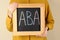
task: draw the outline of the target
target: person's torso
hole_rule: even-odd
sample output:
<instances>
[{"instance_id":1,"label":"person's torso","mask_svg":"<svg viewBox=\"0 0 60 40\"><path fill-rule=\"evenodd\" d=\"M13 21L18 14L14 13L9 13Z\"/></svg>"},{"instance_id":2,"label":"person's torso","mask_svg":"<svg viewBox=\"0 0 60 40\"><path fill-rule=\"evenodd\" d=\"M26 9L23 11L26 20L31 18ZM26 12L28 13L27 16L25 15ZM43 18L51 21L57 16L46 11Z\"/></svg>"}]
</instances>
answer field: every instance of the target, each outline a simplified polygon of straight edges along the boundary
<instances>
[{"instance_id":1,"label":"person's torso","mask_svg":"<svg viewBox=\"0 0 60 40\"><path fill-rule=\"evenodd\" d=\"M47 0L11 0L10 3L17 2L19 4L37 4L35 3L40 4L45 4L45 18L47 14L47 2L46 4ZM33 36L23 36L25 37L21 36L14 36L13 40L46 40L46 38L39 37Z\"/></svg>"}]
</instances>

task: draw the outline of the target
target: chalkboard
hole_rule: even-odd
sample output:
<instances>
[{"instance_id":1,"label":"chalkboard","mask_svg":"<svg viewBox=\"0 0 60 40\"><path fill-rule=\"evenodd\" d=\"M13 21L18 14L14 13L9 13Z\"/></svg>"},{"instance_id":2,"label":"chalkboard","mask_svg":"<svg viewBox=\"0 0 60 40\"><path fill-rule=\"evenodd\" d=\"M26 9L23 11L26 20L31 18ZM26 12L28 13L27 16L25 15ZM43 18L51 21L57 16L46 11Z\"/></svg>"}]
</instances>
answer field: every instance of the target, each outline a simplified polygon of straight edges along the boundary
<instances>
[{"instance_id":1,"label":"chalkboard","mask_svg":"<svg viewBox=\"0 0 60 40\"><path fill-rule=\"evenodd\" d=\"M17 31L40 31L40 8L17 8Z\"/></svg>"},{"instance_id":2,"label":"chalkboard","mask_svg":"<svg viewBox=\"0 0 60 40\"><path fill-rule=\"evenodd\" d=\"M14 35L18 36L16 35L20 36L33 35L42 35L40 34L44 33L45 23L45 5L43 4L19 4L18 6L13 13L13 35Z\"/></svg>"}]
</instances>

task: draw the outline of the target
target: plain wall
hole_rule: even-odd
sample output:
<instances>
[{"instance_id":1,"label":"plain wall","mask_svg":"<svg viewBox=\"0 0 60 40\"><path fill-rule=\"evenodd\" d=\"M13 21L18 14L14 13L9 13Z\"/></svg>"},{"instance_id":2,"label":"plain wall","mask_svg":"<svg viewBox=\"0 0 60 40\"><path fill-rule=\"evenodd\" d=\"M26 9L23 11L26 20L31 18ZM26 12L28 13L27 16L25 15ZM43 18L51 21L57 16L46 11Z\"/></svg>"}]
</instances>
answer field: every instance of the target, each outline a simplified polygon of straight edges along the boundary
<instances>
[{"instance_id":1,"label":"plain wall","mask_svg":"<svg viewBox=\"0 0 60 40\"><path fill-rule=\"evenodd\" d=\"M54 29L49 31L47 35L48 40L60 40L60 0L49 0L49 4L53 15L55 21L54 28ZM0 40L12 40L12 33L7 30L5 22L6 21L6 17L7 13L6 15L8 6L9 3L9 0L0 0Z\"/></svg>"},{"instance_id":2,"label":"plain wall","mask_svg":"<svg viewBox=\"0 0 60 40\"><path fill-rule=\"evenodd\" d=\"M49 0L50 5L52 13L53 13L54 19L55 20L54 29L48 32L48 40L60 40L60 0Z\"/></svg>"}]
</instances>

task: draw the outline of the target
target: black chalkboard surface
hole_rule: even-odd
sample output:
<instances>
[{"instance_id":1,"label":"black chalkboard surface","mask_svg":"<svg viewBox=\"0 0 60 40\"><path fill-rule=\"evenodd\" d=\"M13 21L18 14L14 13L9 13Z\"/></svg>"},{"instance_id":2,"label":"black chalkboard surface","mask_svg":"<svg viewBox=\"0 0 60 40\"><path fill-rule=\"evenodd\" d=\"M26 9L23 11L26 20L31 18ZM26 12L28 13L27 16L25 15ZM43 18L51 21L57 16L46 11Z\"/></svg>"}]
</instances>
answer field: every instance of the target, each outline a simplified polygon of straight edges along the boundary
<instances>
[{"instance_id":1,"label":"black chalkboard surface","mask_svg":"<svg viewBox=\"0 0 60 40\"><path fill-rule=\"evenodd\" d=\"M40 24L41 26L40 20L41 22L40 17L40 8L17 8L17 31L40 31Z\"/></svg>"},{"instance_id":2,"label":"black chalkboard surface","mask_svg":"<svg viewBox=\"0 0 60 40\"><path fill-rule=\"evenodd\" d=\"M19 4L17 8L14 10L13 15L13 35L20 36L33 35L40 35L44 33L45 25L45 4Z\"/></svg>"}]
</instances>

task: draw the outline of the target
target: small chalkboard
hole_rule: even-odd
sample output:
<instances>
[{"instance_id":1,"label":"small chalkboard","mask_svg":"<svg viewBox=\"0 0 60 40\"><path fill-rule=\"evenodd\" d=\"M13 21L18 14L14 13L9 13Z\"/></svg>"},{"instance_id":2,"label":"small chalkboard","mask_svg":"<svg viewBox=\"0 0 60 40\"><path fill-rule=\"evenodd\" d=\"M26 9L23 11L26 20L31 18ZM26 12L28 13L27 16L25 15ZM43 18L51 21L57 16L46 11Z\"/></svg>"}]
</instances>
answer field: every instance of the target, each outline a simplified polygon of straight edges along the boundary
<instances>
[{"instance_id":1,"label":"small chalkboard","mask_svg":"<svg viewBox=\"0 0 60 40\"><path fill-rule=\"evenodd\" d=\"M31 35L42 34L44 32L45 22L45 18L44 9L44 5L43 4L39 5L41 4L20 4L16 10L14 11L13 16L13 34L16 35Z\"/></svg>"}]
</instances>

